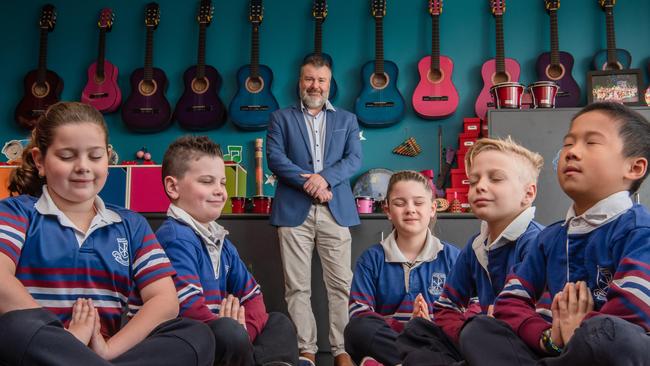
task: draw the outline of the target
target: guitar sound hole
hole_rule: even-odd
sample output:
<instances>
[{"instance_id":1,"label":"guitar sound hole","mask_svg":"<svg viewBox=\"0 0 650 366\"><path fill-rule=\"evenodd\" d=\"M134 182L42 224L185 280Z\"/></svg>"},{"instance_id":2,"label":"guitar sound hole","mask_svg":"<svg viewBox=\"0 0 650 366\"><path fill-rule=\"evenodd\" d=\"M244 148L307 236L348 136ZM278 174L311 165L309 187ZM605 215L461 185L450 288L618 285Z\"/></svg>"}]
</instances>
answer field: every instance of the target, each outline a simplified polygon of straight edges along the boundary
<instances>
[{"instance_id":1,"label":"guitar sound hole","mask_svg":"<svg viewBox=\"0 0 650 366\"><path fill-rule=\"evenodd\" d=\"M246 89L251 93L258 93L262 90L264 86L264 82L262 78L260 77L248 77L246 81Z\"/></svg>"},{"instance_id":2,"label":"guitar sound hole","mask_svg":"<svg viewBox=\"0 0 650 366\"><path fill-rule=\"evenodd\" d=\"M154 94L156 92L157 88L157 84L155 80L141 80L139 84L138 89L143 96L150 96Z\"/></svg>"},{"instance_id":3,"label":"guitar sound hole","mask_svg":"<svg viewBox=\"0 0 650 366\"><path fill-rule=\"evenodd\" d=\"M562 78L564 74L564 68L560 65L549 65L547 69L547 75L550 79L554 80L558 80Z\"/></svg>"},{"instance_id":4,"label":"guitar sound hole","mask_svg":"<svg viewBox=\"0 0 650 366\"><path fill-rule=\"evenodd\" d=\"M433 70L429 70L428 75L428 80L433 83L437 83L441 81L443 77L442 71L439 69L435 69Z\"/></svg>"},{"instance_id":5,"label":"guitar sound hole","mask_svg":"<svg viewBox=\"0 0 650 366\"><path fill-rule=\"evenodd\" d=\"M34 97L38 98L42 98L48 95L50 90L50 86L47 82L41 83L36 82L32 86L32 93Z\"/></svg>"},{"instance_id":6,"label":"guitar sound hole","mask_svg":"<svg viewBox=\"0 0 650 366\"><path fill-rule=\"evenodd\" d=\"M618 62L610 63L606 63L605 66L604 70L622 70L623 68L622 64L617 61Z\"/></svg>"},{"instance_id":7,"label":"guitar sound hole","mask_svg":"<svg viewBox=\"0 0 650 366\"><path fill-rule=\"evenodd\" d=\"M206 92L209 86L209 81L204 77L200 79L193 79L191 86L194 93L199 94Z\"/></svg>"},{"instance_id":8,"label":"guitar sound hole","mask_svg":"<svg viewBox=\"0 0 650 366\"><path fill-rule=\"evenodd\" d=\"M382 89L386 87L388 85L389 79L388 75L385 73L380 74L374 73L373 73L370 80L372 87L376 89Z\"/></svg>"},{"instance_id":9,"label":"guitar sound hole","mask_svg":"<svg viewBox=\"0 0 650 366\"><path fill-rule=\"evenodd\" d=\"M509 76L505 73L500 73L500 72L494 74L494 79L493 77L494 84L505 82L509 81Z\"/></svg>"}]
</instances>

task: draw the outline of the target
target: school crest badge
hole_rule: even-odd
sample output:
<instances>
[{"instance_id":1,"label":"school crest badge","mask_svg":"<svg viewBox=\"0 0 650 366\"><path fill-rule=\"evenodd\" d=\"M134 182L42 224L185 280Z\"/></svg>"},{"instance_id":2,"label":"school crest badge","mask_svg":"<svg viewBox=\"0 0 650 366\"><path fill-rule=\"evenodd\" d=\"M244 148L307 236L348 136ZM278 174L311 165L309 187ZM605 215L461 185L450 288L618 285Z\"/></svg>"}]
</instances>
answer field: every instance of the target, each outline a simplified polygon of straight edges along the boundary
<instances>
[{"instance_id":1,"label":"school crest badge","mask_svg":"<svg viewBox=\"0 0 650 366\"><path fill-rule=\"evenodd\" d=\"M432 274L430 286L429 285L428 291L431 295L435 296L439 296L442 293L446 279L446 275L443 273L439 273L437 272Z\"/></svg>"},{"instance_id":2,"label":"school crest badge","mask_svg":"<svg viewBox=\"0 0 650 366\"><path fill-rule=\"evenodd\" d=\"M125 238L118 238L116 239L118 246L118 250L112 252L114 259L120 264L124 266L129 266L129 261L128 240Z\"/></svg>"}]
</instances>

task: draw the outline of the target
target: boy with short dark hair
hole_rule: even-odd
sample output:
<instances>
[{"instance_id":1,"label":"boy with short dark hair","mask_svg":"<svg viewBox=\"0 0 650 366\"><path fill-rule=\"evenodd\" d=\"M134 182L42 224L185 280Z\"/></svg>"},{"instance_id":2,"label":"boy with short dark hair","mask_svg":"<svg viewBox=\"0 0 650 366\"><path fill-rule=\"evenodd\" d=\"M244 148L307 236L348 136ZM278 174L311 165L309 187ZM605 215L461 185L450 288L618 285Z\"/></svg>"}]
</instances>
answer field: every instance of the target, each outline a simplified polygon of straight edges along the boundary
<instances>
[{"instance_id":1,"label":"boy with short dark hair","mask_svg":"<svg viewBox=\"0 0 650 366\"><path fill-rule=\"evenodd\" d=\"M168 218L157 231L156 235L177 272L174 279L180 304L180 315L206 322L212 330L216 339L215 365L297 365L298 353L295 328L289 319L281 313L267 313L260 288L240 258L235 247L227 238L228 232L215 221L220 215L227 198L225 168L220 146L206 137L185 136L178 139L171 144L165 154L162 169L165 191L172 202L167 212Z\"/></svg>"}]
</instances>

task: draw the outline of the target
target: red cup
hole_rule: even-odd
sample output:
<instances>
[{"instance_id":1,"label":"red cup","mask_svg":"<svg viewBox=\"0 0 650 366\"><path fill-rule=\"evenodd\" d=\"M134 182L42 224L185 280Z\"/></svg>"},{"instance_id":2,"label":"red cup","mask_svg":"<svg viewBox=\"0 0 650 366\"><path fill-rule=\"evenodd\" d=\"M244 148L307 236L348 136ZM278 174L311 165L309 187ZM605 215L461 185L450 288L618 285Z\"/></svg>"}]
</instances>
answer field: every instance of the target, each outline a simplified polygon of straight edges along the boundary
<instances>
[{"instance_id":1,"label":"red cup","mask_svg":"<svg viewBox=\"0 0 650 366\"><path fill-rule=\"evenodd\" d=\"M246 197L231 197L231 205L232 211L230 211L234 214L240 214L245 213L245 211Z\"/></svg>"},{"instance_id":2,"label":"red cup","mask_svg":"<svg viewBox=\"0 0 650 366\"><path fill-rule=\"evenodd\" d=\"M252 212L254 213L261 214L270 214L271 210L272 200L272 198L268 196L255 196L252 198L253 204L253 208Z\"/></svg>"}]
</instances>

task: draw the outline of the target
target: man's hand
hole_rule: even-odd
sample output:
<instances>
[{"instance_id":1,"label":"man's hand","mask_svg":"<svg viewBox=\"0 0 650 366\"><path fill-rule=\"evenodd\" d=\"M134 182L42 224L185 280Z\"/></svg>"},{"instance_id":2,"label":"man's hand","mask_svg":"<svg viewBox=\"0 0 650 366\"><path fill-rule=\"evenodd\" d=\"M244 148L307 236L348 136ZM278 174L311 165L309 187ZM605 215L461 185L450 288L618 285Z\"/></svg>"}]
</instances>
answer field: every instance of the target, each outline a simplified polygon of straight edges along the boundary
<instances>
[{"instance_id":1,"label":"man's hand","mask_svg":"<svg viewBox=\"0 0 650 366\"><path fill-rule=\"evenodd\" d=\"M238 298L232 295L228 295L227 297L223 299L221 305L219 313L219 317L224 317L231 318L237 321L246 329L245 314L245 309L243 305L240 305Z\"/></svg>"},{"instance_id":2,"label":"man's hand","mask_svg":"<svg viewBox=\"0 0 650 366\"><path fill-rule=\"evenodd\" d=\"M579 281L575 284L571 283L566 284L561 296L561 301L558 302L561 334L565 344L569 342L575 331L579 327L587 313L593 310L594 306L594 302L589 289L584 281Z\"/></svg>"},{"instance_id":3,"label":"man's hand","mask_svg":"<svg viewBox=\"0 0 650 366\"><path fill-rule=\"evenodd\" d=\"M78 298L73 305L72 312L72 318L67 329L72 335L85 345L88 345L92 337L96 321L96 312L90 299Z\"/></svg>"},{"instance_id":4,"label":"man's hand","mask_svg":"<svg viewBox=\"0 0 650 366\"><path fill-rule=\"evenodd\" d=\"M332 192L328 189L327 188L318 192L317 193L315 197L320 203L324 203L328 202L332 200L333 196Z\"/></svg>"},{"instance_id":5,"label":"man's hand","mask_svg":"<svg viewBox=\"0 0 650 366\"><path fill-rule=\"evenodd\" d=\"M301 177L308 179L303 185L303 189L312 197L317 198L316 195L319 191L326 189L329 185L327 181L319 174L315 173L316 174L301 174Z\"/></svg>"}]
</instances>

